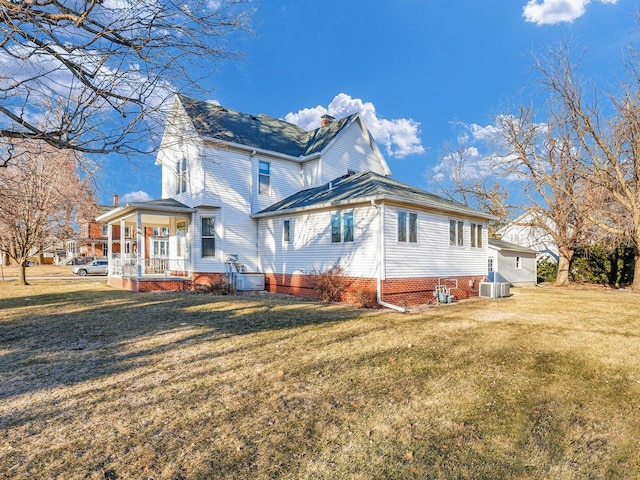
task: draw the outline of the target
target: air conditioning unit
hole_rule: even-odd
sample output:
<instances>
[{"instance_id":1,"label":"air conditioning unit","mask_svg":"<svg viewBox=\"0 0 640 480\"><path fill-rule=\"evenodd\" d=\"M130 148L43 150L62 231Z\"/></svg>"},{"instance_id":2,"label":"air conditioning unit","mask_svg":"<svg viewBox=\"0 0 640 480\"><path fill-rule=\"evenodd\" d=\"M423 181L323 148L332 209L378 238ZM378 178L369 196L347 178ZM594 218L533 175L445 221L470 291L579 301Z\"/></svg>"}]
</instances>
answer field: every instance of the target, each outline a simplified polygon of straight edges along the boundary
<instances>
[{"instance_id":1,"label":"air conditioning unit","mask_svg":"<svg viewBox=\"0 0 640 480\"><path fill-rule=\"evenodd\" d=\"M496 286L500 285L495 283L489 282L479 282L479 296L483 298L497 298L497 290Z\"/></svg>"},{"instance_id":2,"label":"air conditioning unit","mask_svg":"<svg viewBox=\"0 0 640 480\"><path fill-rule=\"evenodd\" d=\"M510 296L510 283L480 282L479 287L479 296L483 298L495 298L506 297Z\"/></svg>"},{"instance_id":3,"label":"air conditioning unit","mask_svg":"<svg viewBox=\"0 0 640 480\"><path fill-rule=\"evenodd\" d=\"M236 290L241 291L261 291L265 289L265 282L263 274L237 273L235 276L235 280Z\"/></svg>"}]
</instances>

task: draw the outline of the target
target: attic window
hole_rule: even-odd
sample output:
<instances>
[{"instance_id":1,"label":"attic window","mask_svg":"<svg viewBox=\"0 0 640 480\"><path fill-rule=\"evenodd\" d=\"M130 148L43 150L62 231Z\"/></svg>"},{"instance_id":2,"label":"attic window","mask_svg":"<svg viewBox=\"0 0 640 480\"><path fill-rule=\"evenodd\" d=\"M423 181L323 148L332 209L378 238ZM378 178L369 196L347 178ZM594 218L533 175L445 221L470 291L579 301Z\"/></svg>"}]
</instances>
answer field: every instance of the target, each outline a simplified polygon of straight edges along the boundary
<instances>
[{"instance_id":1,"label":"attic window","mask_svg":"<svg viewBox=\"0 0 640 480\"><path fill-rule=\"evenodd\" d=\"M187 186L187 163L185 158L182 158L182 160L178 161L176 165L176 194L178 194L186 192Z\"/></svg>"}]
</instances>

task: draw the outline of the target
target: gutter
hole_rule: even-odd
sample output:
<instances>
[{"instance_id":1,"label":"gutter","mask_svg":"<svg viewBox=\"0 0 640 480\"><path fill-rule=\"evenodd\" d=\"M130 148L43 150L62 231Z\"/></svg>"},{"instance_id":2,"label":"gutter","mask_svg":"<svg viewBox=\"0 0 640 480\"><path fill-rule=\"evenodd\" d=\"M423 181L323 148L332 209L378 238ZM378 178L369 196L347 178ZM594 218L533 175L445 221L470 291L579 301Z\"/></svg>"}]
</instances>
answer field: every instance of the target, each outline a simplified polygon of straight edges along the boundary
<instances>
[{"instance_id":1,"label":"gutter","mask_svg":"<svg viewBox=\"0 0 640 480\"><path fill-rule=\"evenodd\" d=\"M371 204L378 212L379 225L378 238L378 254L379 262L377 276L377 286L376 290L377 298L377 302L384 307L398 311L402 313L406 313L406 309L402 307L386 302L382 300L382 271L384 264L384 260L383 256L384 250L383 246L384 232L384 227L383 204L380 205L375 203L375 199L371 199Z\"/></svg>"}]
</instances>

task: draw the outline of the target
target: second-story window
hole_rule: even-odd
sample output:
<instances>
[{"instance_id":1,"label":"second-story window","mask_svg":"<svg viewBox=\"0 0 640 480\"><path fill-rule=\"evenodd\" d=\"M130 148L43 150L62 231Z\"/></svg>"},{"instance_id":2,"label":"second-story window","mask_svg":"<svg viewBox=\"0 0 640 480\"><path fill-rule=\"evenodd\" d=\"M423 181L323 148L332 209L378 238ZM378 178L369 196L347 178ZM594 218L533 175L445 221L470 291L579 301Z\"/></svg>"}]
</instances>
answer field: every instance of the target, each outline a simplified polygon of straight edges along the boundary
<instances>
[{"instance_id":1,"label":"second-story window","mask_svg":"<svg viewBox=\"0 0 640 480\"><path fill-rule=\"evenodd\" d=\"M185 158L184 158L176 163L176 194L184 193L187 189L187 162Z\"/></svg>"},{"instance_id":2,"label":"second-story window","mask_svg":"<svg viewBox=\"0 0 640 480\"><path fill-rule=\"evenodd\" d=\"M102 231L101 233L102 237L107 237L108 235L108 224L106 224L101 226Z\"/></svg>"},{"instance_id":3,"label":"second-story window","mask_svg":"<svg viewBox=\"0 0 640 480\"><path fill-rule=\"evenodd\" d=\"M259 183L258 188L260 194L270 194L270 163L265 161L259 161Z\"/></svg>"}]
</instances>

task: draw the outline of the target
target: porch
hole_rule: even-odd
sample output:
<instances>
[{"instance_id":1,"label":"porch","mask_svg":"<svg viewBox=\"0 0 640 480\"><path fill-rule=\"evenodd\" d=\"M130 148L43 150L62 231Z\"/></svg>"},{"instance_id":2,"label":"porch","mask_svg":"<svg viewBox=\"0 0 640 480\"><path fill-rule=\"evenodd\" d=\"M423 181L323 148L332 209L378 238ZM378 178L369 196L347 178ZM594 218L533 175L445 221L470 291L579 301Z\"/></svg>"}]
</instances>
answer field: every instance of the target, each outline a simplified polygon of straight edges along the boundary
<instances>
[{"instance_id":1,"label":"porch","mask_svg":"<svg viewBox=\"0 0 640 480\"><path fill-rule=\"evenodd\" d=\"M134 291L165 290L183 289L191 285L192 270L189 243L192 212L196 210L172 199L165 199L145 202L130 203L112 210L97 218L108 226L109 285Z\"/></svg>"}]
</instances>

